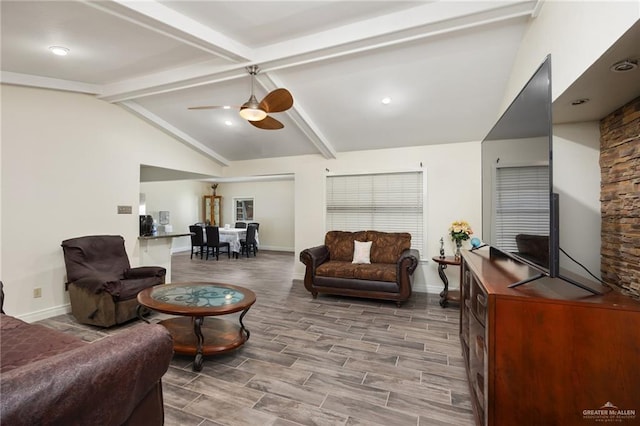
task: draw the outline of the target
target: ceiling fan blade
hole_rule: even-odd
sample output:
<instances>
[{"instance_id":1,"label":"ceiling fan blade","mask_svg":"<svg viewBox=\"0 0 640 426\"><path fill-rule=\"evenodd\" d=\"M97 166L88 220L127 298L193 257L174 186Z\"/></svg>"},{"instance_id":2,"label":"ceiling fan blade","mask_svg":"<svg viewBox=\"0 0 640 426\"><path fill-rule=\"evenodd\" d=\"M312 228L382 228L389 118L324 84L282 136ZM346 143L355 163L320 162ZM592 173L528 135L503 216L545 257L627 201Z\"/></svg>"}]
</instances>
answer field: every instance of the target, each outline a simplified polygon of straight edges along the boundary
<instances>
[{"instance_id":1,"label":"ceiling fan blade","mask_svg":"<svg viewBox=\"0 0 640 426\"><path fill-rule=\"evenodd\" d=\"M281 129L285 126L281 122L269 116L268 116L262 120L258 121L249 121L249 123L258 128L268 130L272 130Z\"/></svg>"},{"instance_id":2,"label":"ceiling fan blade","mask_svg":"<svg viewBox=\"0 0 640 426\"><path fill-rule=\"evenodd\" d=\"M201 106L189 107L186 109L191 110L197 110L216 109L238 109L241 107L237 106L232 106L224 105L226 106L219 105L221 106Z\"/></svg>"},{"instance_id":3,"label":"ceiling fan blade","mask_svg":"<svg viewBox=\"0 0 640 426\"><path fill-rule=\"evenodd\" d=\"M293 98L290 92L286 89L282 88L279 88L274 90L267 94L263 100L259 104L260 108L268 112L281 112L287 110L293 106Z\"/></svg>"}]
</instances>

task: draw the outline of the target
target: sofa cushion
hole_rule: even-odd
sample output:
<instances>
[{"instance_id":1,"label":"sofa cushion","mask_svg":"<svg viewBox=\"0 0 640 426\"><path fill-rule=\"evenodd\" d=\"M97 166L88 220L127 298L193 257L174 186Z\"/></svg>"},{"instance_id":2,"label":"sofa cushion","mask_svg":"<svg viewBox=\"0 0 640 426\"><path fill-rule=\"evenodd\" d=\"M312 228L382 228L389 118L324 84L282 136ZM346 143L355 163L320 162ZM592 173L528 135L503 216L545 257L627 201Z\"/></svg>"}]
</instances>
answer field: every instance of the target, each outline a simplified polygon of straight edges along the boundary
<instances>
[{"instance_id":1,"label":"sofa cushion","mask_svg":"<svg viewBox=\"0 0 640 426\"><path fill-rule=\"evenodd\" d=\"M354 264L350 262L342 261L328 261L319 266L316 270L316 276L323 277L354 279L358 279L374 281L396 282L396 264Z\"/></svg>"},{"instance_id":2,"label":"sofa cushion","mask_svg":"<svg viewBox=\"0 0 640 426\"><path fill-rule=\"evenodd\" d=\"M0 372L3 373L24 365L40 360L86 345L87 343L73 336L36 324L29 324L11 316L0 314L0 325L2 337L0 348Z\"/></svg>"},{"instance_id":3,"label":"sofa cushion","mask_svg":"<svg viewBox=\"0 0 640 426\"><path fill-rule=\"evenodd\" d=\"M372 241L371 255L370 258L372 263L381 263L394 264L397 262L404 250L411 248L411 233L390 233L368 230L370 231L366 231L366 241Z\"/></svg>"},{"instance_id":4,"label":"sofa cushion","mask_svg":"<svg viewBox=\"0 0 640 426\"><path fill-rule=\"evenodd\" d=\"M375 281L379 281L396 282L396 265L394 264L377 263L368 265L361 264L356 268L354 278L359 279Z\"/></svg>"},{"instance_id":5,"label":"sofa cushion","mask_svg":"<svg viewBox=\"0 0 640 426\"><path fill-rule=\"evenodd\" d=\"M332 260L324 263L317 267L316 272L317 276L333 277L344 278L355 278L356 269L359 264L354 264L349 261L336 261Z\"/></svg>"},{"instance_id":6,"label":"sofa cushion","mask_svg":"<svg viewBox=\"0 0 640 426\"><path fill-rule=\"evenodd\" d=\"M329 251L331 260L351 262L353 260L354 244L354 240L363 241L367 241L366 236L366 231L351 232L341 231L328 231L325 237L325 244Z\"/></svg>"}]
</instances>

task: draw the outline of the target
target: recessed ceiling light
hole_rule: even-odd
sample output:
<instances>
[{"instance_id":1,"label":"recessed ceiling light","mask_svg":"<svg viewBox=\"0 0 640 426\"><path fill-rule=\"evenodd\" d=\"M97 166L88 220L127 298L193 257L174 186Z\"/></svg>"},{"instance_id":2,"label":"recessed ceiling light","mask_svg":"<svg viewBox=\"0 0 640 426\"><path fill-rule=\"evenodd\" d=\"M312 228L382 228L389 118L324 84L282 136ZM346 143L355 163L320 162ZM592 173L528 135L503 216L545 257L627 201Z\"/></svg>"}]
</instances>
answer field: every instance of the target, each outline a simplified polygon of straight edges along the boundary
<instances>
[{"instance_id":1,"label":"recessed ceiling light","mask_svg":"<svg viewBox=\"0 0 640 426\"><path fill-rule=\"evenodd\" d=\"M227 119L224 123L225 125L230 126L233 124L232 121L228 120Z\"/></svg>"},{"instance_id":2,"label":"recessed ceiling light","mask_svg":"<svg viewBox=\"0 0 640 426\"><path fill-rule=\"evenodd\" d=\"M224 108L222 109L231 109L231 106L226 105L222 107Z\"/></svg>"},{"instance_id":3,"label":"recessed ceiling light","mask_svg":"<svg viewBox=\"0 0 640 426\"><path fill-rule=\"evenodd\" d=\"M67 56L70 50L68 48L60 46L50 46L49 49L52 53L58 56Z\"/></svg>"},{"instance_id":4,"label":"recessed ceiling light","mask_svg":"<svg viewBox=\"0 0 640 426\"><path fill-rule=\"evenodd\" d=\"M381 103L385 105L387 105L391 103L391 98L389 97L384 97L383 99L382 97Z\"/></svg>"},{"instance_id":5,"label":"recessed ceiling light","mask_svg":"<svg viewBox=\"0 0 640 426\"><path fill-rule=\"evenodd\" d=\"M619 73L631 71L637 68L638 66L638 61L636 60L625 59L614 64L609 68L613 72L619 72Z\"/></svg>"},{"instance_id":6,"label":"recessed ceiling light","mask_svg":"<svg viewBox=\"0 0 640 426\"><path fill-rule=\"evenodd\" d=\"M590 99L586 98L580 98L582 99L577 99L571 102L571 105L574 106L581 105L586 103L590 101Z\"/></svg>"}]
</instances>

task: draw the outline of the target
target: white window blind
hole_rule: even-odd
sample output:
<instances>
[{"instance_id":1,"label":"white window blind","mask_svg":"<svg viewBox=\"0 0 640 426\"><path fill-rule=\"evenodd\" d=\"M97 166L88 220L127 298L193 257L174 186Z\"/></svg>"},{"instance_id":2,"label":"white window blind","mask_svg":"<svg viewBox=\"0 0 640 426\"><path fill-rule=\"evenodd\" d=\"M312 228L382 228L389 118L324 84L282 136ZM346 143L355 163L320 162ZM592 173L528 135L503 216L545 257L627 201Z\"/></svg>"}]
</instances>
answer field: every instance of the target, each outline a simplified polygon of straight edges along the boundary
<instances>
[{"instance_id":1,"label":"white window blind","mask_svg":"<svg viewBox=\"0 0 640 426\"><path fill-rule=\"evenodd\" d=\"M502 167L496 168L496 218L495 231L497 246L513 252L517 252L515 236L522 233L527 234L549 236L549 169L547 165L535 166Z\"/></svg>"},{"instance_id":2,"label":"white window blind","mask_svg":"<svg viewBox=\"0 0 640 426\"><path fill-rule=\"evenodd\" d=\"M422 172L400 172L373 174L327 176L327 202L326 229L348 231L373 230L385 232L407 232L411 234L412 248L417 249L422 253L424 240L423 231L423 177Z\"/></svg>"}]
</instances>

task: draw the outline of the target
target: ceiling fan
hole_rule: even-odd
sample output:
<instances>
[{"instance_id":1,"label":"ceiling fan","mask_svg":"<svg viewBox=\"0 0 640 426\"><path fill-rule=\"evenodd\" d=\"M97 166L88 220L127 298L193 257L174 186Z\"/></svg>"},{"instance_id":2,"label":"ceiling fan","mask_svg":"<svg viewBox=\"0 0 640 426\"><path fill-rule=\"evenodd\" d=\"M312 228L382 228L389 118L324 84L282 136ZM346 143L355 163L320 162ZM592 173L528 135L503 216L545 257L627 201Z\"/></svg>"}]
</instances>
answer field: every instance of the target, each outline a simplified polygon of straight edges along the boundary
<instances>
[{"instance_id":1,"label":"ceiling fan","mask_svg":"<svg viewBox=\"0 0 640 426\"><path fill-rule=\"evenodd\" d=\"M245 119L254 126L261 129L271 130L280 129L284 127L282 123L267 114L271 113L283 112L291 108L293 104L293 98L291 94L287 89L281 88L276 89L270 92L258 103L254 93L254 84L255 76L259 71L258 65L253 65L246 68L251 77L251 94L247 102L239 107L239 113L241 117ZM191 110L230 108L224 106L199 106L187 108Z\"/></svg>"}]
</instances>

